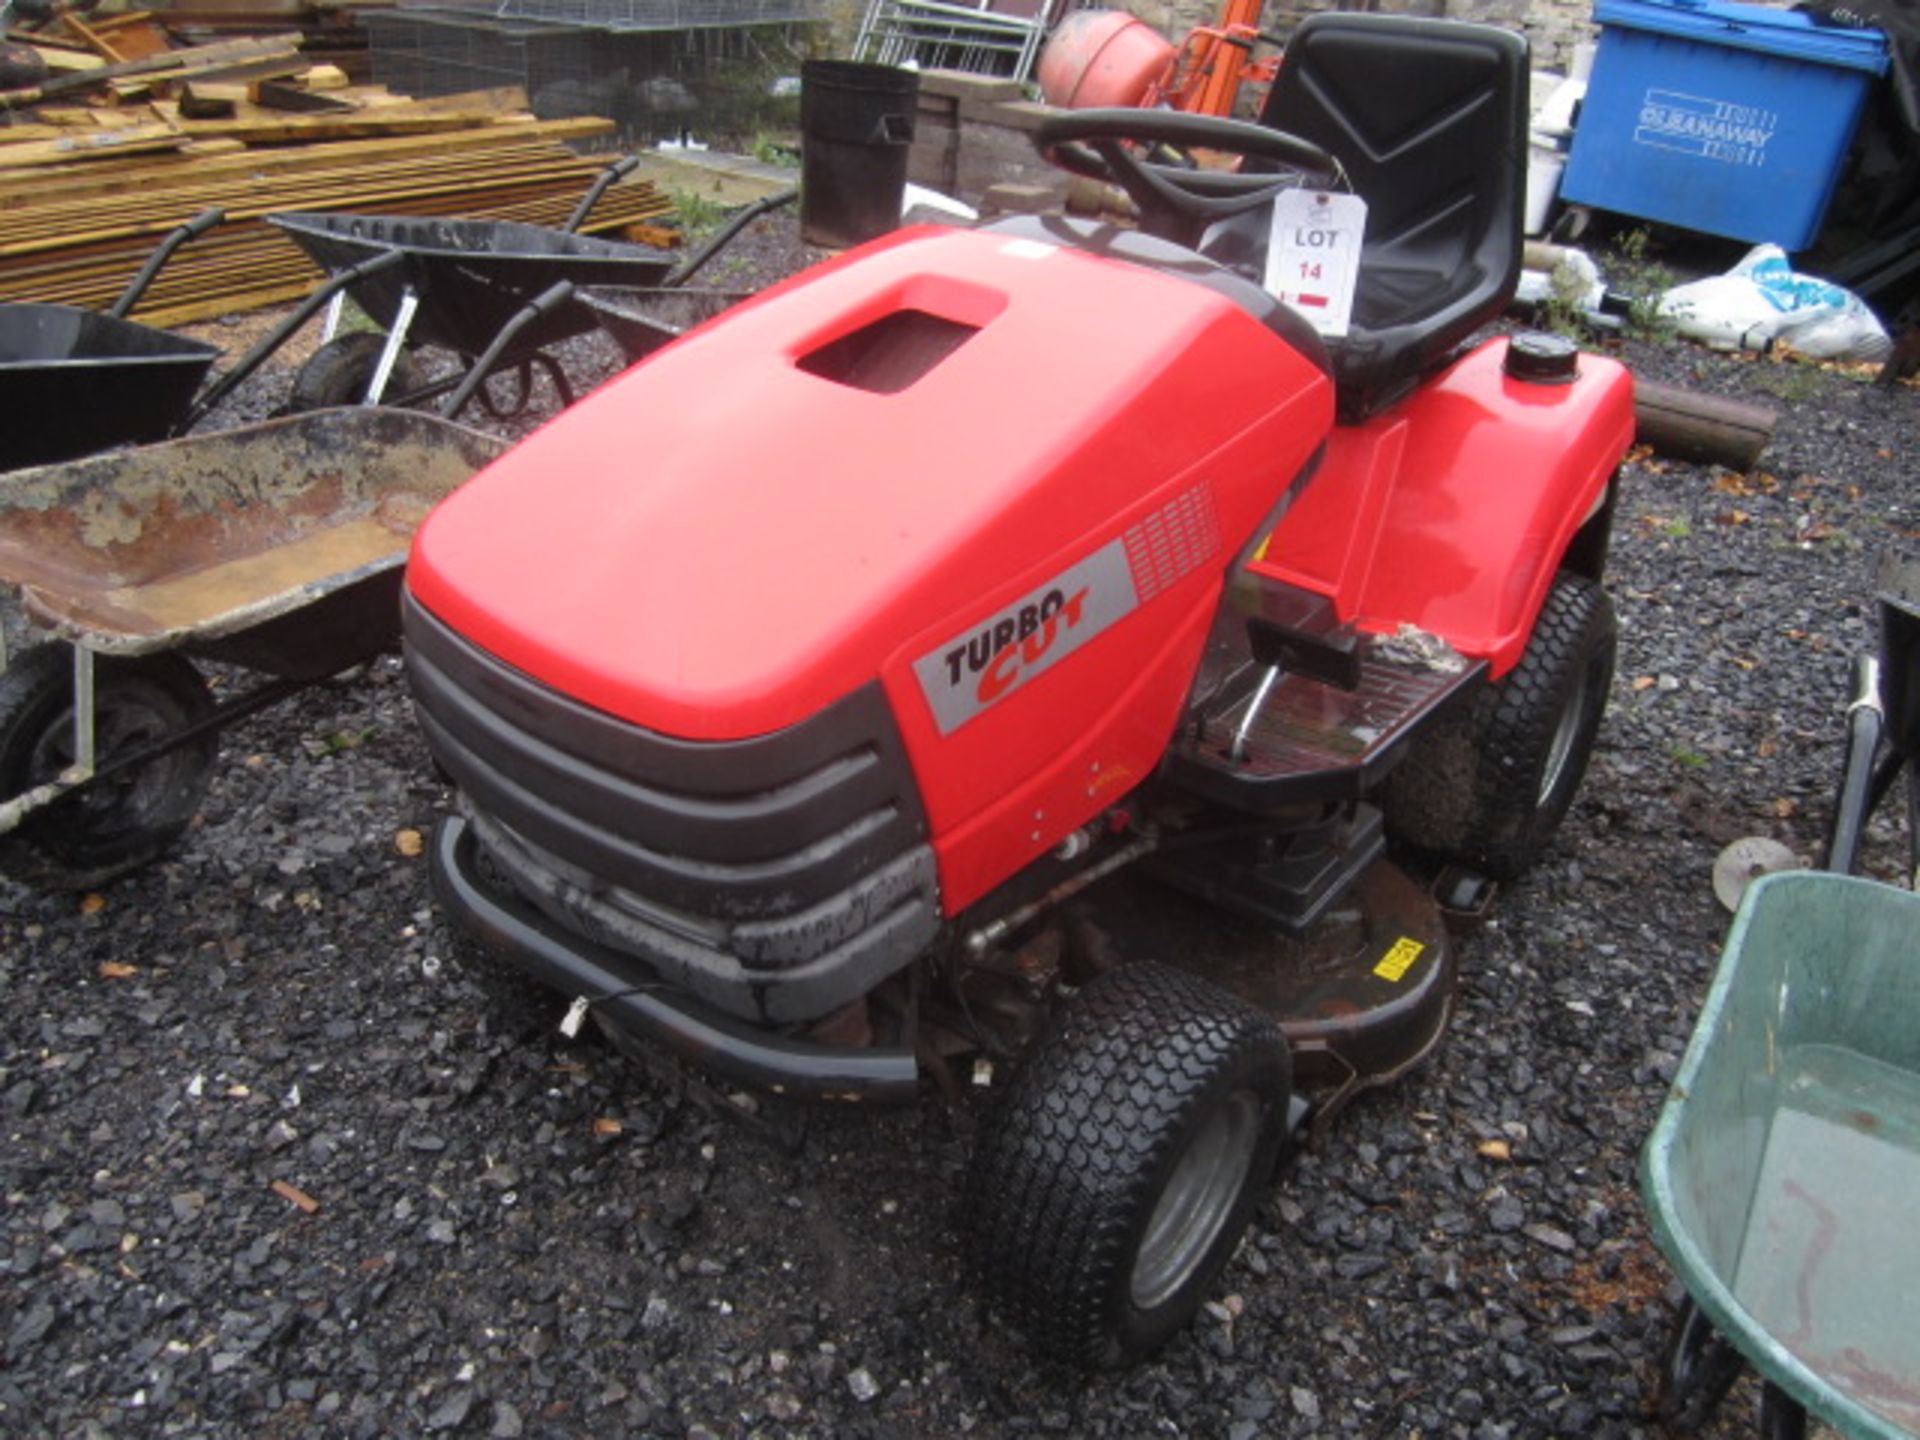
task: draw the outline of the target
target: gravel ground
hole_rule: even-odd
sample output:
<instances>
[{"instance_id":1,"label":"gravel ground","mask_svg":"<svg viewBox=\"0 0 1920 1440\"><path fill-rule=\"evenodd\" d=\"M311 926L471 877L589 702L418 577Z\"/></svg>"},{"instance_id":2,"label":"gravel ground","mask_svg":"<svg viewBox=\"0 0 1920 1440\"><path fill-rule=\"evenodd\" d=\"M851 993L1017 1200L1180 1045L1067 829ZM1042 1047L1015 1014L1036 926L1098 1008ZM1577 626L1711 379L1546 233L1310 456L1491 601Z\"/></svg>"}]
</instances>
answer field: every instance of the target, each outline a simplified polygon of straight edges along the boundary
<instances>
[{"instance_id":1,"label":"gravel ground","mask_svg":"<svg viewBox=\"0 0 1920 1440\"><path fill-rule=\"evenodd\" d=\"M416 843L447 803L416 734L397 662L318 689L231 732L201 819L169 859L79 902L0 884L0 1432L57 1435L660 1435L1512 1436L1644 1434L1650 1380L1677 1290L1649 1244L1634 1164L1687 1037L1726 923L1708 885L1713 856L1736 836L1770 834L1813 856L1837 769L1848 656L1871 643L1871 567L1884 544L1920 536L1916 390L1807 366L1733 360L1680 345L1630 347L1639 374L1778 405L1780 436L1753 476L1640 457L1627 468L1611 567L1623 653L1599 754L1558 845L1464 945L1457 1020L1445 1046L1413 1075L1358 1102L1272 1191L1212 1304L1153 1364L1090 1380L1040 1367L972 1301L956 1265L953 1203L977 1114L927 1099L911 1114L821 1113L798 1152L708 1111L603 1045L505 1016L453 963ZM1745 1433L1752 1399L1745 1388L1710 1434ZM568 369L612 364L596 340L576 349ZM1884 833L1869 858L1885 875L1899 853ZM268 376L225 419L263 410Z\"/></svg>"}]
</instances>

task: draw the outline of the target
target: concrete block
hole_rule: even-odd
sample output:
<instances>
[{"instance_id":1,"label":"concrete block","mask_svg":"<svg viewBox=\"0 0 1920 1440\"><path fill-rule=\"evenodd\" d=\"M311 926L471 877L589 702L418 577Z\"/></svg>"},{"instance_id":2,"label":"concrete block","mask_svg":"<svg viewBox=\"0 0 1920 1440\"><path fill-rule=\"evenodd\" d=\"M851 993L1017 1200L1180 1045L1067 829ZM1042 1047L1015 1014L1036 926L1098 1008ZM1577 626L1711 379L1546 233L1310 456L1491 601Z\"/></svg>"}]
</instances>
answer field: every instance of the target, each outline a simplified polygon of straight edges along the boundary
<instances>
[{"instance_id":1,"label":"concrete block","mask_svg":"<svg viewBox=\"0 0 1920 1440\"><path fill-rule=\"evenodd\" d=\"M1058 211L1063 197L1057 187L1007 182L1001 182L990 186L984 194L980 207L984 212L1007 214L1044 214Z\"/></svg>"},{"instance_id":2,"label":"concrete block","mask_svg":"<svg viewBox=\"0 0 1920 1440\"><path fill-rule=\"evenodd\" d=\"M996 112L1006 105L1024 103L1025 93L1021 85L1007 78L943 70L922 71L920 93L953 105L960 120L966 123L984 122L996 123Z\"/></svg>"}]
</instances>

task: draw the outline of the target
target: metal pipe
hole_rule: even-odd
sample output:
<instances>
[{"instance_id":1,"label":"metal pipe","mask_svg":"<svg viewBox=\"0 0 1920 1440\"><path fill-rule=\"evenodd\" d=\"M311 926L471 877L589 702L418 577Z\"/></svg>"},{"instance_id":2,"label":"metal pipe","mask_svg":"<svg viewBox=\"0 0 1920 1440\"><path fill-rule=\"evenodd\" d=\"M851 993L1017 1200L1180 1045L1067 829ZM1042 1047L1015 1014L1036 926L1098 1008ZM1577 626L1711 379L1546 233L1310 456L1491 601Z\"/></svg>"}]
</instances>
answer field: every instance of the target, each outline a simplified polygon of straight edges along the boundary
<instances>
[{"instance_id":1,"label":"metal pipe","mask_svg":"<svg viewBox=\"0 0 1920 1440\"><path fill-rule=\"evenodd\" d=\"M403 288L394 323L383 347L374 373L369 382L364 405L379 405L400 354L419 304L419 295L410 283Z\"/></svg>"},{"instance_id":2,"label":"metal pipe","mask_svg":"<svg viewBox=\"0 0 1920 1440\"><path fill-rule=\"evenodd\" d=\"M1281 677L1282 669L1278 664L1268 667L1255 693L1250 700L1230 744L1229 757L1236 764L1245 758L1247 740L1260 711L1273 687Z\"/></svg>"},{"instance_id":3,"label":"metal pipe","mask_svg":"<svg viewBox=\"0 0 1920 1440\"><path fill-rule=\"evenodd\" d=\"M1855 697L1848 707L1848 739L1841 783L1829 838L1826 868L1838 874L1852 874L1857 866L1861 840L1871 808L1875 755L1885 722L1879 698L1879 662L1872 656L1859 656L1854 663Z\"/></svg>"},{"instance_id":4,"label":"metal pipe","mask_svg":"<svg viewBox=\"0 0 1920 1440\"><path fill-rule=\"evenodd\" d=\"M975 957L984 954L1007 935L1040 914L1149 852L1159 843L1156 835L1144 834L1102 861L1069 877L1037 899L984 926L968 935L965 942L967 950Z\"/></svg>"},{"instance_id":5,"label":"metal pipe","mask_svg":"<svg viewBox=\"0 0 1920 1440\"><path fill-rule=\"evenodd\" d=\"M329 297L327 304L327 314L322 329L321 344L329 343L338 332L343 318L346 296L343 288ZM397 257L401 252L390 252Z\"/></svg>"},{"instance_id":6,"label":"metal pipe","mask_svg":"<svg viewBox=\"0 0 1920 1440\"><path fill-rule=\"evenodd\" d=\"M96 677L93 652L85 646L77 643L72 646L73 668L73 714L75 763L63 777L77 784L91 778L95 774L96 758Z\"/></svg>"}]
</instances>

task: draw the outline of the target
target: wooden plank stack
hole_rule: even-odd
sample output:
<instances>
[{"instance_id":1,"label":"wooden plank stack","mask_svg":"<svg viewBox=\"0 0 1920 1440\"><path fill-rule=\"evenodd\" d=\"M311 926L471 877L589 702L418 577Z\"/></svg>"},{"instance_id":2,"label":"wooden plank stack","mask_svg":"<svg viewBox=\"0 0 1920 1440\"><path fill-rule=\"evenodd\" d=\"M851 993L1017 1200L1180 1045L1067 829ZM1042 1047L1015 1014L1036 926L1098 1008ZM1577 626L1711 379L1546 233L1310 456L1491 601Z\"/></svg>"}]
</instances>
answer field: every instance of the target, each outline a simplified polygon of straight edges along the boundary
<instances>
[{"instance_id":1,"label":"wooden plank stack","mask_svg":"<svg viewBox=\"0 0 1920 1440\"><path fill-rule=\"evenodd\" d=\"M609 134L612 123L594 118L540 122L525 111L525 95L515 88L412 101L371 87L352 87L333 66L307 66L289 39L243 39L119 59L112 35L95 34L99 51L91 65L55 65L33 93L5 92L17 123L0 130L0 300L37 300L100 308L110 304L166 232L210 206L226 211L226 223L177 252L133 314L144 323L165 327L273 304L306 294L322 277L303 254L261 216L286 210L453 216L561 225L609 157L581 155L572 146ZM587 233L660 237L648 223L672 208L653 186L629 179L608 189L582 228Z\"/></svg>"}]
</instances>

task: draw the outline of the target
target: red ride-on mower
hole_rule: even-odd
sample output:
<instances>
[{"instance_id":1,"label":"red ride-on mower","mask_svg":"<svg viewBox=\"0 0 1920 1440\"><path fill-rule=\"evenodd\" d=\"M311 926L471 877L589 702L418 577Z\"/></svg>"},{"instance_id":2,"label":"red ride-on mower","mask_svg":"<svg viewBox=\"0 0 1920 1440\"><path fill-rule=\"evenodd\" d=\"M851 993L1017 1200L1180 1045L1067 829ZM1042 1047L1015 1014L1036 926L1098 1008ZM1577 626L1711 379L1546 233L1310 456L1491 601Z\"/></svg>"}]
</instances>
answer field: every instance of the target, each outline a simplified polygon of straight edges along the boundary
<instances>
[{"instance_id":1,"label":"red ride-on mower","mask_svg":"<svg viewBox=\"0 0 1920 1440\"><path fill-rule=\"evenodd\" d=\"M1141 206L1139 232L1053 218L901 231L784 285L676 341L534 435L443 503L417 532L404 618L421 723L460 795L433 848L437 893L456 926L641 1049L688 1058L729 1086L829 1099L905 1100L967 1050L1022 1058L981 1133L963 1224L990 1297L1054 1357L1096 1365L1140 1358L1187 1321L1231 1253L1287 1139L1360 1087L1402 1072L1435 1044L1449 1012L1453 966L1435 899L1385 857L1388 842L1488 877L1516 875L1551 838L1584 771L1612 673L1615 620L1601 585L1615 471L1633 431L1629 376L1548 337L1466 343L1504 307L1520 268L1526 57L1519 38L1487 27L1366 15L1317 15L1299 28L1260 124L1135 110L1064 113L1038 137L1061 164L1117 181ZM1369 207L1350 328L1331 342L1254 282L1275 195L1350 183ZM1180 167L1152 145L1241 155L1238 173Z\"/></svg>"}]
</instances>

